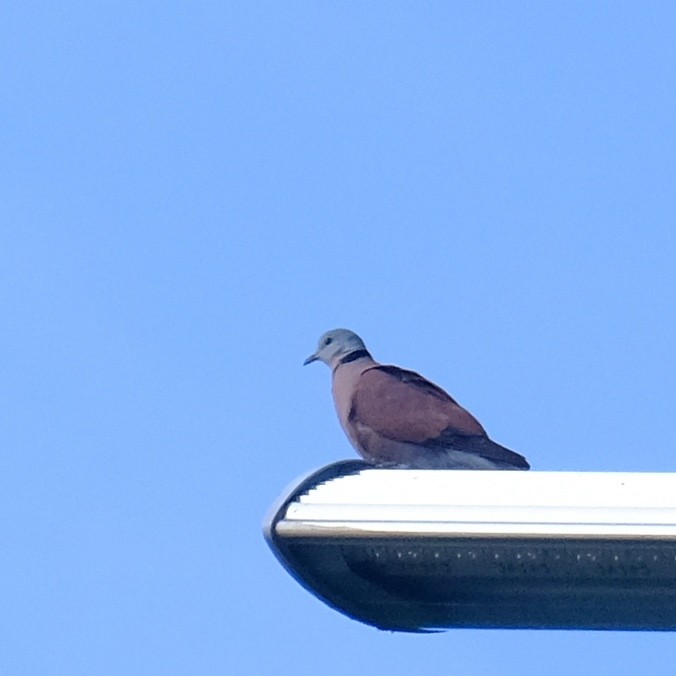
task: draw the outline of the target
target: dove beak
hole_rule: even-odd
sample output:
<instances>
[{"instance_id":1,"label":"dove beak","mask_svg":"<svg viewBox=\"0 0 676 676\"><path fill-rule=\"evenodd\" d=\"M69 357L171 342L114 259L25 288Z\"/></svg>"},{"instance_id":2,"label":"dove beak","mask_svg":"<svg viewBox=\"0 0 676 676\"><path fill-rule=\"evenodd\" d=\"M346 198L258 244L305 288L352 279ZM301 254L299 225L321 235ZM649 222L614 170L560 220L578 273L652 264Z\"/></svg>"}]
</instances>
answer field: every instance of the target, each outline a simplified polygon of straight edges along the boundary
<instances>
[{"instance_id":1,"label":"dove beak","mask_svg":"<svg viewBox=\"0 0 676 676\"><path fill-rule=\"evenodd\" d=\"M303 363L303 365L307 365L313 362L318 360L318 358L316 354L311 354Z\"/></svg>"}]
</instances>

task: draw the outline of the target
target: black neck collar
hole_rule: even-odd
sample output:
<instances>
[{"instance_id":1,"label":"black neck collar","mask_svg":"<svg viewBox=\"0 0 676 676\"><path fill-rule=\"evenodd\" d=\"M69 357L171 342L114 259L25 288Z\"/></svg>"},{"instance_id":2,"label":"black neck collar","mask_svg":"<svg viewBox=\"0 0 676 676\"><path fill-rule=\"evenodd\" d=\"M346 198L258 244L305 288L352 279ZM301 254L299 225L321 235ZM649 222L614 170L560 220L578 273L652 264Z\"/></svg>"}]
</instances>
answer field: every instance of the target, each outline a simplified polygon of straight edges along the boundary
<instances>
[{"instance_id":1,"label":"black neck collar","mask_svg":"<svg viewBox=\"0 0 676 676\"><path fill-rule=\"evenodd\" d=\"M366 357L371 358L370 353L365 349L361 349L356 351L349 353L339 360L338 366L344 364Z\"/></svg>"}]
</instances>

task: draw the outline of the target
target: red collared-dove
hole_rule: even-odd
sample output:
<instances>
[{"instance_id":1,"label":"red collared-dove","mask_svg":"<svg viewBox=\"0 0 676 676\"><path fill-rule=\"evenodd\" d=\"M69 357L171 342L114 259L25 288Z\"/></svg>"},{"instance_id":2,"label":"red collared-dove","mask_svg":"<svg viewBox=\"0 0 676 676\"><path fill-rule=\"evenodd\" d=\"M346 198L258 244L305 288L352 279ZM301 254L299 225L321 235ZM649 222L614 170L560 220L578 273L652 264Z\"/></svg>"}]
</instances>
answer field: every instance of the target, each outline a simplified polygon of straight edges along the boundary
<instances>
[{"instance_id":1,"label":"red collared-dove","mask_svg":"<svg viewBox=\"0 0 676 676\"><path fill-rule=\"evenodd\" d=\"M317 349L304 363L323 360L333 371L332 387L334 400L340 422L351 443L362 457L375 465L424 469L530 469L524 457L492 441L479 422L444 391L415 372L388 365L381 365L373 359L359 336L347 329L334 329L320 336Z\"/></svg>"}]
</instances>

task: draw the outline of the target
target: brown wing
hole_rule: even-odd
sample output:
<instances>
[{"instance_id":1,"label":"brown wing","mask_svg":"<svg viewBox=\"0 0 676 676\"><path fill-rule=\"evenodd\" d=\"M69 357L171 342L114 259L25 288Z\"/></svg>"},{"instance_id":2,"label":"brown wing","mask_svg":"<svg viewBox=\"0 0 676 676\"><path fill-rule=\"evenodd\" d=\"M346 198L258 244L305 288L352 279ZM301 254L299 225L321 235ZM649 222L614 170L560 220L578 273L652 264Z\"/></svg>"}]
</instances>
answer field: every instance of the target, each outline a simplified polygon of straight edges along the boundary
<instances>
[{"instance_id":1,"label":"brown wing","mask_svg":"<svg viewBox=\"0 0 676 676\"><path fill-rule=\"evenodd\" d=\"M362 373L353 395L350 415L350 422L367 427L382 436L394 440L419 444L440 437L442 433L463 436L485 436L485 430L474 417L459 405L443 390L416 373L392 366L376 366Z\"/></svg>"}]
</instances>

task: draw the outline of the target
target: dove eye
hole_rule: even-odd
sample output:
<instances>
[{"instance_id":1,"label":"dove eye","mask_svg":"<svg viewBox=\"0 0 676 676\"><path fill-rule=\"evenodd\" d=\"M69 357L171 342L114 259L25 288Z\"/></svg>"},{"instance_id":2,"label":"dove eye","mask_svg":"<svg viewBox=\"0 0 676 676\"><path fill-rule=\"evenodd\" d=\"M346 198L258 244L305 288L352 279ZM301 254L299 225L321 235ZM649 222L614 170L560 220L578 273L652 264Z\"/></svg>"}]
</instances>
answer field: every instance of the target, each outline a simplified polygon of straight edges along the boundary
<instances>
[{"instance_id":1,"label":"dove eye","mask_svg":"<svg viewBox=\"0 0 676 676\"><path fill-rule=\"evenodd\" d=\"M327 346L330 344L331 344L333 339L329 337L330 338L326 338L324 342L324 345Z\"/></svg>"}]
</instances>

